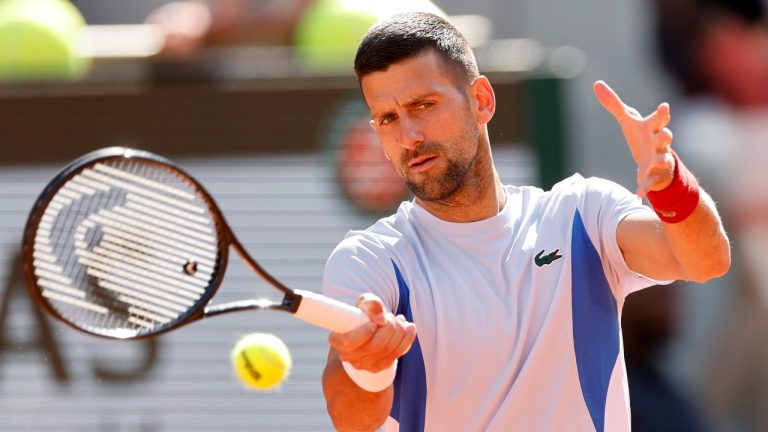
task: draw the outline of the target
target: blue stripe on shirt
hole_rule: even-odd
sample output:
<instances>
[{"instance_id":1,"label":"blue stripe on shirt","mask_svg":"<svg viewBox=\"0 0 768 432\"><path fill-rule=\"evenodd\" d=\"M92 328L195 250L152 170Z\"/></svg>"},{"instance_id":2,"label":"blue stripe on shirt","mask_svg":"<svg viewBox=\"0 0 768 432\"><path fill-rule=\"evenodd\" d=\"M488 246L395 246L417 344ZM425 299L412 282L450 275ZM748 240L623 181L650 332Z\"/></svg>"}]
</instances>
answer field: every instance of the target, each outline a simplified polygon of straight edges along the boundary
<instances>
[{"instance_id":1,"label":"blue stripe on shirt","mask_svg":"<svg viewBox=\"0 0 768 432\"><path fill-rule=\"evenodd\" d=\"M600 256L591 241L582 221L581 214L577 211L573 219L571 257L573 335L577 366L582 393L597 432L604 432L605 413L609 383L620 349L620 330L616 302L604 273Z\"/></svg>"},{"instance_id":2,"label":"blue stripe on shirt","mask_svg":"<svg viewBox=\"0 0 768 432\"><path fill-rule=\"evenodd\" d=\"M419 432L424 431L427 392L425 367L418 336L408 352L399 359L394 384L394 400L390 414L399 424L399 431L404 432ZM392 261L398 284L399 294L399 302L396 313L405 317L409 322L413 322L413 316L410 304L410 291L396 263Z\"/></svg>"}]
</instances>

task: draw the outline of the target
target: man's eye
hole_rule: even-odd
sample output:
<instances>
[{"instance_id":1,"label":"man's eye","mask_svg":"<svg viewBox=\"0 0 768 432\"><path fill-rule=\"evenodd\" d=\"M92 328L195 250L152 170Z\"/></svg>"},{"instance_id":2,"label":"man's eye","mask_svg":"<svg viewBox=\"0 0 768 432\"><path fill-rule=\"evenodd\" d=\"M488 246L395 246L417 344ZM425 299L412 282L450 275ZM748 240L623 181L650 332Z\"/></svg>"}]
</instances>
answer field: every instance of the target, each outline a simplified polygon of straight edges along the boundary
<instances>
[{"instance_id":1,"label":"man's eye","mask_svg":"<svg viewBox=\"0 0 768 432\"><path fill-rule=\"evenodd\" d=\"M420 109L426 109L434 105L434 103L430 102L425 102L418 105L419 110Z\"/></svg>"},{"instance_id":2,"label":"man's eye","mask_svg":"<svg viewBox=\"0 0 768 432\"><path fill-rule=\"evenodd\" d=\"M380 118L379 124L382 125L388 124L395 120L395 116L393 115L387 115Z\"/></svg>"}]
</instances>

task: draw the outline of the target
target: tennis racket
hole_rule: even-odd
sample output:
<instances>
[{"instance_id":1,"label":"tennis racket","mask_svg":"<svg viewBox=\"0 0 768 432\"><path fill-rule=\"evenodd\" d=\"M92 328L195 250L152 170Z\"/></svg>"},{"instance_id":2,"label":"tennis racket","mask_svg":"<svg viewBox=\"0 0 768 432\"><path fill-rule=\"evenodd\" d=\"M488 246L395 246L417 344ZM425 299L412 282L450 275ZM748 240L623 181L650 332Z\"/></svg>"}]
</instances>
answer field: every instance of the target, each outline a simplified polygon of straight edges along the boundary
<instances>
[{"instance_id":1,"label":"tennis racket","mask_svg":"<svg viewBox=\"0 0 768 432\"><path fill-rule=\"evenodd\" d=\"M197 181L167 159L149 152L117 147L111 147L88 153L64 168L45 188L33 206L24 231L22 256L27 285L34 301L50 314L80 331L108 338L129 339L155 336L195 321L229 312L252 310L275 310L289 312L306 322L332 331L345 332L369 321L360 309L309 291L290 289L267 273L245 250L235 236L212 198ZM212 305L211 301L223 280L230 247L260 276L283 294L282 301L254 299Z\"/></svg>"}]
</instances>

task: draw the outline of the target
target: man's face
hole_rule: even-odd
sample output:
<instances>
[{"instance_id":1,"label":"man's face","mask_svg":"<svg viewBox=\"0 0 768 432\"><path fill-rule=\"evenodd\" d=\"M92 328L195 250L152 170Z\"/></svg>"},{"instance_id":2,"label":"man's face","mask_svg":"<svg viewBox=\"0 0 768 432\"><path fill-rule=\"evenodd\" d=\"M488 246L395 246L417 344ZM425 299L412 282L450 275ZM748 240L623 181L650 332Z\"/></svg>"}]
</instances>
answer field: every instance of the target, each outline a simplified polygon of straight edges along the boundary
<instances>
[{"instance_id":1,"label":"man's face","mask_svg":"<svg viewBox=\"0 0 768 432\"><path fill-rule=\"evenodd\" d=\"M394 167L417 197L426 201L445 200L461 189L472 174L478 150L480 137L479 126L473 113L467 91L448 70L448 66L431 50L392 65L385 71L370 73L362 78L361 86L372 115L371 124L379 137L384 150Z\"/></svg>"}]
</instances>

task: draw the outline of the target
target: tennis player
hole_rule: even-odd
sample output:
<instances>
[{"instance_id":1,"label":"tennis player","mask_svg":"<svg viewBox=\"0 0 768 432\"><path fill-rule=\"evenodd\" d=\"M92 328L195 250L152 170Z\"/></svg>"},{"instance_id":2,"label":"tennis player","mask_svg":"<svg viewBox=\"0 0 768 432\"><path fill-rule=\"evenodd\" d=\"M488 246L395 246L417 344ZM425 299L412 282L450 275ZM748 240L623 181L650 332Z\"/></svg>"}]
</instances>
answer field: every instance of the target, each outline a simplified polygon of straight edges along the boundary
<instances>
[{"instance_id":1,"label":"tennis player","mask_svg":"<svg viewBox=\"0 0 768 432\"><path fill-rule=\"evenodd\" d=\"M359 305L373 322L344 334L332 333L323 383L329 415L338 431L367 431L382 427L386 431L628 431L631 423L620 329L621 308L628 294L648 286L677 279L703 281L724 274L730 266L729 243L712 200L671 149L670 112L666 103L645 118L623 102L604 82L593 86L598 100L618 121L637 166L637 195L608 180L572 175L548 191L526 186L503 185L494 169L487 126L495 111L495 93L487 78L479 74L472 52L462 35L445 20L427 13L400 14L373 27L363 39L355 60L355 69L385 154L416 196L414 200L402 203L397 212L362 231L351 231L330 256L324 275L324 293ZM650 206L643 205L639 197L647 197Z\"/></svg>"}]
</instances>

